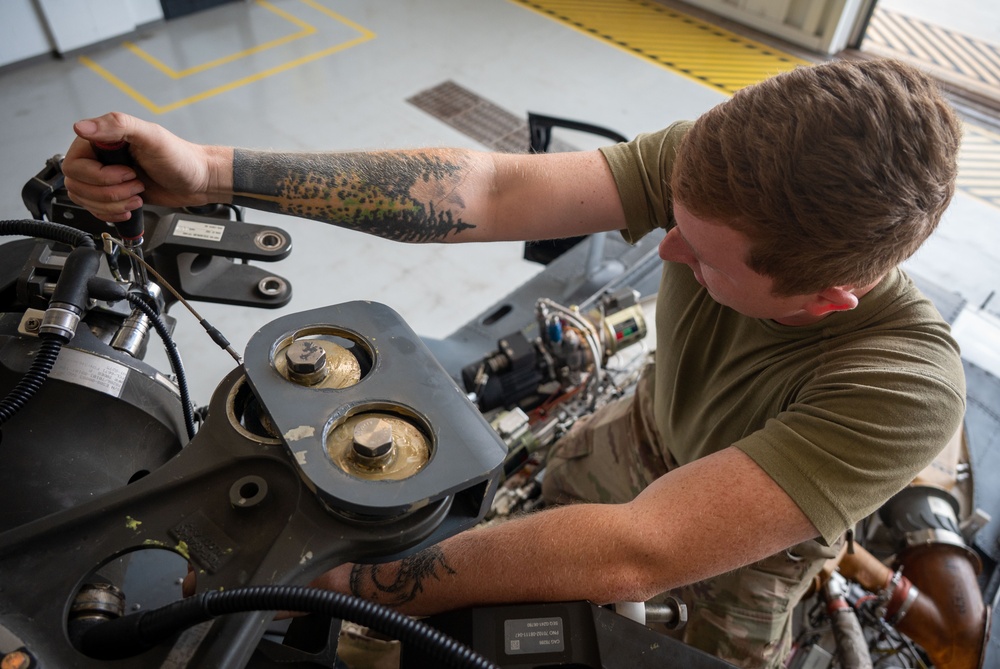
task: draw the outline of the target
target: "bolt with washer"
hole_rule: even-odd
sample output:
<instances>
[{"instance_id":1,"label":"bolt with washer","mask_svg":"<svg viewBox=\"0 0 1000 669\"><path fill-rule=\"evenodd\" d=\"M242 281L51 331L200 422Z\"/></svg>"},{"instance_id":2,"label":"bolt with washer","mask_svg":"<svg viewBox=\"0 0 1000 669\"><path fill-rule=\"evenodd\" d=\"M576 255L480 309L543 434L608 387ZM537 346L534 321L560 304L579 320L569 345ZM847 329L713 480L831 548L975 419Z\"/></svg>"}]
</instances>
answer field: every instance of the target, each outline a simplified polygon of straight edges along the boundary
<instances>
[{"instance_id":1,"label":"bolt with washer","mask_svg":"<svg viewBox=\"0 0 1000 669\"><path fill-rule=\"evenodd\" d=\"M313 340L298 340L293 342L285 349L284 354L290 379L308 385L316 384L324 379L328 374L326 352L322 345Z\"/></svg>"},{"instance_id":2,"label":"bolt with washer","mask_svg":"<svg viewBox=\"0 0 1000 669\"><path fill-rule=\"evenodd\" d=\"M374 417L365 419L356 424L353 431L353 451L361 462L368 465L383 464L390 458L393 452L393 434L391 422L381 418Z\"/></svg>"}]
</instances>

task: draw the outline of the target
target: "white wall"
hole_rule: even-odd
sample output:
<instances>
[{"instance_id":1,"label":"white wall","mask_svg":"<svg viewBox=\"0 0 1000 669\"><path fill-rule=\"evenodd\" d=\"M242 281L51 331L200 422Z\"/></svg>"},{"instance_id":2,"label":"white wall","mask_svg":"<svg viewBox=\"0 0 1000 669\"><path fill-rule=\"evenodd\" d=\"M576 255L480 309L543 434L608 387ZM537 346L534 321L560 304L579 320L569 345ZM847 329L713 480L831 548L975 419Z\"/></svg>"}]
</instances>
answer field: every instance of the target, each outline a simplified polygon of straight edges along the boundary
<instances>
[{"instance_id":1,"label":"white wall","mask_svg":"<svg viewBox=\"0 0 1000 669\"><path fill-rule=\"evenodd\" d=\"M3 0L0 4L0 66L54 51L61 54L132 32L140 25L164 19L159 0Z\"/></svg>"},{"instance_id":2,"label":"white wall","mask_svg":"<svg viewBox=\"0 0 1000 669\"><path fill-rule=\"evenodd\" d=\"M0 65L4 65L50 52L54 48L45 30L43 19L31 0L3 0L0 4Z\"/></svg>"},{"instance_id":3,"label":"white wall","mask_svg":"<svg viewBox=\"0 0 1000 669\"><path fill-rule=\"evenodd\" d=\"M845 48L860 17L864 16L875 0L682 0L686 2L760 31L780 38L810 50L825 54L833 54Z\"/></svg>"}]
</instances>

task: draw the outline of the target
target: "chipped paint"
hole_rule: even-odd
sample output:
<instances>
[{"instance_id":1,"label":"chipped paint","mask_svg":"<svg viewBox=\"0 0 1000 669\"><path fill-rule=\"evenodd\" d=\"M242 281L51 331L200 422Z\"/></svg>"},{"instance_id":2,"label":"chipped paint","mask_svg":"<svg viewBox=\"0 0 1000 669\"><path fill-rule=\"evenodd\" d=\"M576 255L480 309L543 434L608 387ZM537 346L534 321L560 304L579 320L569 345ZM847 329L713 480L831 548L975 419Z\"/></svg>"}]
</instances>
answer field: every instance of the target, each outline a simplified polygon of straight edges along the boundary
<instances>
[{"instance_id":1,"label":"chipped paint","mask_svg":"<svg viewBox=\"0 0 1000 669\"><path fill-rule=\"evenodd\" d=\"M313 559L313 554L311 551L307 551L300 559L300 565L304 565L309 561Z\"/></svg>"},{"instance_id":2,"label":"chipped paint","mask_svg":"<svg viewBox=\"0 0 1000 669\"><path fill-rule=\"evenodd\" d=\"M296 460L299 465L306 465L306 455L307 451L305 450L295 452L295 456Z\"/></svg>"},{"instance_id":3,"label":"chipped paint","mask_svg":"<svg viewBox=\"0 0 1000 669\"><path fill-rule=\"evenodd\" d=\"M315 428L312 426L304 425L287 431L283 436L288 441L297 441L305 438L312 437L315 433Z\"/></svg>"},{"instance_id":4,"label":"chipped paint","mask_svg":"<svg viewBox=\"0 0 1000 669\"><path fill-rule=\"evenodd\" d=\"M134 531L138 531L139 527L143 522L135 519L130 516L126 516L126 522L125 524L127 528Z\"/></svg>"}]
</instances>

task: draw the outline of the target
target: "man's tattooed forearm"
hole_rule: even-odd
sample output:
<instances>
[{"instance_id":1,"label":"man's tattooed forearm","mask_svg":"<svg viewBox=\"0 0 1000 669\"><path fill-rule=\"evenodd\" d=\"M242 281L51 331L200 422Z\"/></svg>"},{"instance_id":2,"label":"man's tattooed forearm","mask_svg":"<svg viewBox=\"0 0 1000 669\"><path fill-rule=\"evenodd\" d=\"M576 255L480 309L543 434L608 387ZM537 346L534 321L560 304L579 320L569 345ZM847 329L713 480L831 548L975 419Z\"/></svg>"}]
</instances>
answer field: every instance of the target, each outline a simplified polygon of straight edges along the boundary
<instances>
[{"instance_id":1,"label":"man's tattooed forearm","mask_svg":"<svg viewBox=\"0 0 1000 669\"><path fill-rule=\"evenodd\" d=\"M452 207L460 208L465 204L453 197L454 182L460 178L461 166L438 157L420 153L404 154L276 154L236 149L233 162L234 204L329 222L398 241L409 242L441 241L450 235L475 227L453 213Z\"/></svg>"},{"instance_id":2,"label":"man's tattooed forearm","mask_svg":"<svg viewBox=\"0 0 1000 669\"><path fill-rule=\"evenodd\" d=\"M351 594L388 606L400 606L414 600L424 589L424 583L429 579L440 580L442 576L457 574L448 564L441 549L435 546L394 563L378 565L355 564L350 572L349 587Z\"/></svg>"}]
</instances>

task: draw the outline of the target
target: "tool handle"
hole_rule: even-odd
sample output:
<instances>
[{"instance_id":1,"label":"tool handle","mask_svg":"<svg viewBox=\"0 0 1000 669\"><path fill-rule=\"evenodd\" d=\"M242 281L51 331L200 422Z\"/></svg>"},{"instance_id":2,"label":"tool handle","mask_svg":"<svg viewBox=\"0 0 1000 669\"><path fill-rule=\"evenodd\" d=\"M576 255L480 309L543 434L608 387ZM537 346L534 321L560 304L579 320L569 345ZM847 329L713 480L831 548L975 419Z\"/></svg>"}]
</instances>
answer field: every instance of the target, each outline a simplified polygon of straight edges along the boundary
<instances>
[{"instance_id":1,"label":"tool handle","mask_svg":"<svg viewBox=\"0 0 1000 669\"><path fill-rule=\"evenodd\" d=\"M101 142L91 140L91 146L98 160L105 165L123 165L134 166L135 162L129 150L129 142L122 140L111 142ZM142 208L133 211L129 220L114 225L123 241L135 244L141 244L144 232Z\"/></svg>"},{"instance_id":2,"label":"tool handle","mask_svg":"<svg viewBox=\"0 0 1000 669\"><path fill-rule=\"evenodd\" d=\"M91 141L92 148L101 163L107 165L133 165L134 161L129 151L129 142L122 140L114 142L107 142Z\"/></svg>"}]
</instances>

